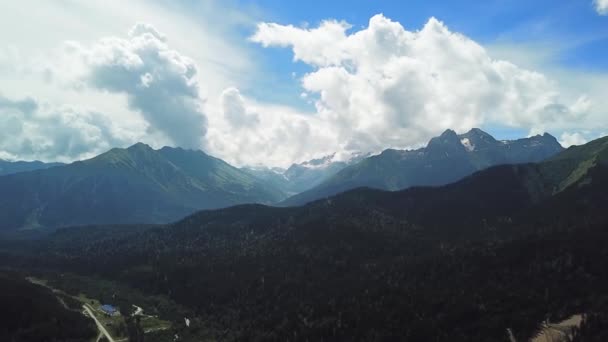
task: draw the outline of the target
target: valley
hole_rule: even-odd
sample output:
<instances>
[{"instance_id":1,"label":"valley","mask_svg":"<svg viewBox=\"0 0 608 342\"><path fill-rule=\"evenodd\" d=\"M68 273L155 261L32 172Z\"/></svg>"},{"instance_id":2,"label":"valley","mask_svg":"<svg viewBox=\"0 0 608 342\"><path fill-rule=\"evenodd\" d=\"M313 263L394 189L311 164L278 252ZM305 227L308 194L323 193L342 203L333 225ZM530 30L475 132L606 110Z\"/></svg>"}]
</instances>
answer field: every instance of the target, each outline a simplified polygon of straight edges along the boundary
<instances>
[{"instance_id":1,"label":"valley","mask_svg":"<svg viewBox=\"0 0 608 342\"><path fill-rule=\"evenodd\" d=\"M0 244L0 255L3 267L79 275L69 279L54 278L75 293L90 287L94 298L106 298L113 293L123 293L121 299L128 307L132 303L157 310L172 325L171 334L177 334L183 341L260 339L265 340L348 340L355 336L365 340L404 338L417 341L432 336L436 341L509 340L508 330L518 342L534 338L545 321L558 322L578 313L588 317L574 334L600 333L608 297L605 268L608 218L605 210L608 182L608 139L604 138L563 152L540 163L496 166L476 173L456 183L440 187L418 187L396 192L361 188L299 207L282 208L251 204L196 213L168 226L105 226L64 228L38 240L5 241ZM133 290L117 292L112 289L125 286ZM188 328L183 324L185 316L192 320Z\"/></svg>"},{"instance_id":2,"label":"valley","mask_svg":"<svg viewBox=\"0 0 608 342\"><path fill-rule=\"evenodd\" d=\"M0 218L0 342L608 342L608 0L410 0L263 1L259 0L2 0L0 8Z\"/></svg>"}]
</instances>

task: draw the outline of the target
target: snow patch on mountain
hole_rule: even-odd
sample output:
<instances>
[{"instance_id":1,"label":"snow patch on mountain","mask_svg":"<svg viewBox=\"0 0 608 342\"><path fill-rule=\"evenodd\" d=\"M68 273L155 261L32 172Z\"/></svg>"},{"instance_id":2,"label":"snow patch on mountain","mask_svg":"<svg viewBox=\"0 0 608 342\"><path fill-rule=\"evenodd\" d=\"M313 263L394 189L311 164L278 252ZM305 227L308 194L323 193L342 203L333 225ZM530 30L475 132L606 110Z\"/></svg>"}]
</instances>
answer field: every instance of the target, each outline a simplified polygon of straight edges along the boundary
<instances>
[{"instance_id":1,"label":"snow patch on mountain","mask_svg":"<svg viewBox=\"0 0 608 342\"><path fill-rule=\"evenodd\" d=\"M475 150L475 147L468 138L463 138L462 140L461 138L461 143L465 148L466 150L470 152Z\"/></svg>"}]
</instances>

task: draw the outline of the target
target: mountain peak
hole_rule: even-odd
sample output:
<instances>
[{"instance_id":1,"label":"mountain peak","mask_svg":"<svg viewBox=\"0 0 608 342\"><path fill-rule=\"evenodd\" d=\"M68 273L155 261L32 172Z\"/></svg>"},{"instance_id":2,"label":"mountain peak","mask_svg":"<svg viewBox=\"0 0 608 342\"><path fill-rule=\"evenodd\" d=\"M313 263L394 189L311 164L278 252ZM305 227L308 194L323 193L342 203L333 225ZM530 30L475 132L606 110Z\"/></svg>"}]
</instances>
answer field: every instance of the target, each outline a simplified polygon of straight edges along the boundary
<instances>
[{"instance_id":1,"label":"mountain peak","mask_svg":"<svg viewBox=\"0 0 608 342\"><path fill-rule=\"evenodd\" d=\"M461 142L461 140L454 130L448 129L439 136L431 139L427 146L426 151L432 154L438 153L441 155L449 155L455 153L461 153L466 151L465 148Z\"/></svg>"},{"instance_id":2,"label":"mountain peak","mask_svg":"<svg viewBox=\"0 0 608 342\"><path fill-rule=\"evenodd\" d=\"M439 137L435 137L431 139L428 145L428 147L436 146L441 145L445 145L460 144L460 140L456 132L450 129L448 129L442 133Z\"/></svg>"},{"instance_id":3,"label":"mountain peak","mask_svg":"<svg viewBox=\"0 0 608 342\"><path fill-rule=\"evenodd\" d=\"M457 135L455 131L451 129L446 129L440 136L440 138L448 138L457 137Z\"/></svg>"},{"instance_id":4,"label":"mountain peak","mask_svg":"<svg viewBox=\"0 0 608 342\"><path fill-rule=\"evenodd\" d=\"M542 135L539 134L526 139L523 139L528 141L532 144L543 145L548 147L552 147L561 149L563 148L557 139L557 138L552 135L548 133L545 133Z\"/></svg>"},{"instance_id":5,"label":"mountain peak","mask_svg":"<svg viewBox=\"0 0 608 342\"><path fill-rule=\"evenodd\" d=\"M127 150L131 151L144 150L153 150L152 147L146 144L141 142L138 142L133 145L127 148Z\"/></svg>"},{"instance_id":6,"label":"mountain peak","mask_svg":"<svg viewBox=\"0 0 608 342\"><path fill-rule=\"evenodd\" d=\"M542 136L545 140L558 141L557 138L550 134L545 132Z\"/></svg>"},{"instance_id":7,"label":"mountain peak","mask_svg":"<svg viewBox=\"0 0 608 342\"><path fill-rule=\"evenodd\" d=\"M493 136L486 132L478 128L472 128L470 131L464 134L470 137L478 137L482 139L488 139L495 140Z\"/></svg>"},{"instance_id":8,"label":"mountain peak","mask_svg":"<svg viewBox=\"0 0 608 342\"><path fill-rule=\"evenodd\" d=\"M465 148L469 151L473 151L480 148L484 149L490 146L499 144L497 140L493 136L486 132L478 128L473 128L466 133L459 136L461 142Z\"/></svg>"}]
</instances>

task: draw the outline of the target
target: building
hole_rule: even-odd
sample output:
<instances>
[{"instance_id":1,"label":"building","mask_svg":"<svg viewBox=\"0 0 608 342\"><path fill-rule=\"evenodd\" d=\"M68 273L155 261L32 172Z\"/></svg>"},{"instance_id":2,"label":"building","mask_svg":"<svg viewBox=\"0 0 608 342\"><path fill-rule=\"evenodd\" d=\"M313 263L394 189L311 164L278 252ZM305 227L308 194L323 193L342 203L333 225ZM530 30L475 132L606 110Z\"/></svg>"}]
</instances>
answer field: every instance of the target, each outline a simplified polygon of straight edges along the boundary
<instances>
[{"instance_id":1,"label":"building","mask_svg":"<svg viewBox=\"0 0 608 342\"><path fill-rule=\"evenodd\" d=\"M119 313L117 309L111 305L106 304L101 306L101 311L107 315L110 316L118 315Z\"/></svg>"}]
</instances>

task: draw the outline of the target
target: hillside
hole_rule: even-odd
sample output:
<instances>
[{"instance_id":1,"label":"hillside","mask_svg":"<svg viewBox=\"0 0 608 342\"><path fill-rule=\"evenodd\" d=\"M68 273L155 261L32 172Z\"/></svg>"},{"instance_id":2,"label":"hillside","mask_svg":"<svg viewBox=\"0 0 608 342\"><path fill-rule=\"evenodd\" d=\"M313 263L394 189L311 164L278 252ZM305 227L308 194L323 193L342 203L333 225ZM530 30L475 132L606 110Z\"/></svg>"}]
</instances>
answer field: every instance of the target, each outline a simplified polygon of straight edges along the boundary
<instances>
[{"instance_id":1,"label":"hillside","mask_svg":"<svg viewBox=\"0 0 608 342\"><path fill-rule=\"evenodd\" d=\"M141 143L125 149L113 149L92 159L76 162L69 165L0 177L0 229L4 230L66 226L70 225L116 223L163 223L172 221L198 210L225 207L241 203L272 203L283 198L282 192L233 167L219 159L208 156L202 152L166 147L157 151Z\"/></svg>"},{"instance_id":2,"label":"hillside","mask_svg":"<svg viewBox=\"0 0 608 342\"><path fill-rule=\"evenodd\" d=\"M73 311L65 307L61 303L50 290L30 283L17 274L3 272L0 276L0 301L5 306L0 314L2 325L0 329L0 341L26 341L33 342L56 341L86 341L93 340L98 333L93 320L86 318L78 311Z\"/></svg>"},{"instance_id":3,"label":"hillside","mask_svg":"<svg viewBox=\"0 0 608 342\"><path fill-rule=\"evenodd\" d=\"M353 153L344 158L337 158L335 153L321 158L309 160L301 163L294 163L288 169L260 167L246 167L241 169L263 181L280 189L285 193L289 195L294 195L308 190L320 184L324 181L333 176L341 170L362 160L368 156L367 154L357 153Z\"/></svg>"},{"instance_id":4,"label":"hillside","mask_svg":"<svg viewBox=\"0 0 608 342\"><path fill-rule=\"evenodd\" d=\"M452 183L480 170L493 166L505 164L515 164L539 162L564 150L555 138L547 134L540 136L510 141L499 141L479 129L473 129L465 134L457 135L454 131L448 130L438 137L431 139L426 147L416 150L386 150L379 155L370 157L344 169L314 188L289 198L281 204L286 205L300 205L320 198L324 198L356 187L368 187L394 191L416 186L438 186Z\"/></svg>"},{"instance_id":5,"label":"hillside","mask_svg":"<svg viewBox=\"0 0 608 342\"><path fill-rule=\"evenodd\" d=\"M47 169L52 167L64 165L65 164L59 163L45 163L38 161L16 161L12 162L0 159L0 176L22 172L32 171L42 169Z\"/></svg>"},{"instance_id":6,"label":"hillside","mask_svg":"<svg viewBox=\"0 0 608 342\"><path fill-rule=\"evenodd\" d=\"M61 230L44 240L25 244L5 243L0 248L2 264L25 269L60 270L117 280L151 294L166 295L197 313L196 325L178 331L192 340L363 340L508 341L508 328L518 340L529 340L545 320L558 322L581 312L594 320L585 322L582 334L601 333L608 302L607 252L608 226L608 137L563 152L547 161L533 164L495 166L475 173L459 182L441 187L416 187L394 193L362 188L300 207L276 208L259 205L244 205L220 210L202 211L164 228L101 230L99 234L79 228Z\"/></svg>"}]
</instances>

